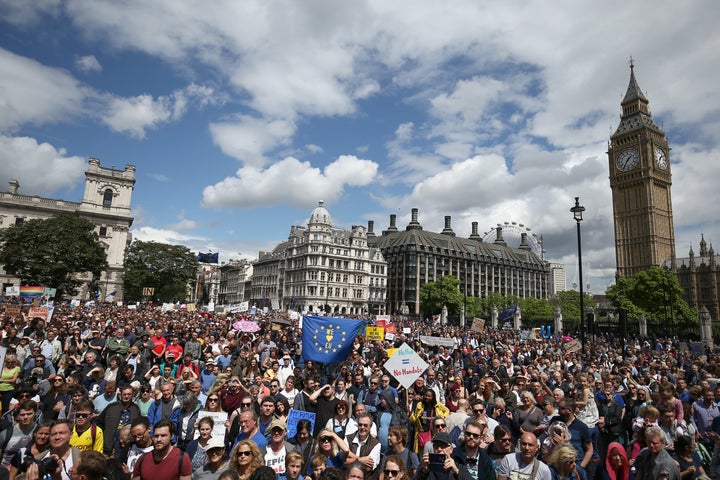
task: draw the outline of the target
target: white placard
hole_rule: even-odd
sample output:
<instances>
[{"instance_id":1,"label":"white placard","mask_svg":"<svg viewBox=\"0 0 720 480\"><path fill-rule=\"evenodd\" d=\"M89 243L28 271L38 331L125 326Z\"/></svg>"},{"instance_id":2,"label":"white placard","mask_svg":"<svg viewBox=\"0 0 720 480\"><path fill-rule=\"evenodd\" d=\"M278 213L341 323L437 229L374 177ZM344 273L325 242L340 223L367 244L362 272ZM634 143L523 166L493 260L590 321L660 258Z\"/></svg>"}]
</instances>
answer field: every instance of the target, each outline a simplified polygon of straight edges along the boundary
<instances>
[{"instance_id":1,"label":"white placard","mask_svg":"<svg viewBox=\"0 0 720 480\"><path fill-rule=\"evenodd\" d=\"M409 388L418 377L427 369L428 365L407 343L403 343L384 365L384 367L404 388Z\"/></svg>"},{"instance_id":2,"label":"white placard","mask_svg":"<svg viewBox=\"0 0 720 480\"><path fill-rule=\"evenodd\" d=\"M198 412L197 422L198 421L203 418L207 417L211 417L214 421L214 425L213 430L211 436L214 438L224 438L226 430L225 422L228 418L227 412L211 412L202 410ZM199 438L199 430L200 429L196 428L194 438Z\"/></svg>"}]
</instances>

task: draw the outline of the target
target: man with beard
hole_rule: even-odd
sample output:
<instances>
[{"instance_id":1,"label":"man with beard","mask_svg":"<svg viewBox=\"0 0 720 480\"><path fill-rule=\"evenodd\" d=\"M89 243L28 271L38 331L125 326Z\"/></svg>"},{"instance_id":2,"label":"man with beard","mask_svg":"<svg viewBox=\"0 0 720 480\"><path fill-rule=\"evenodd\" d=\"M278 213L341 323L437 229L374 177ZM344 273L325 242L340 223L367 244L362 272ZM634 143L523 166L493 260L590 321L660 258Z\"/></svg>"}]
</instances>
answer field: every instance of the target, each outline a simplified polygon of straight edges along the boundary
<instances>
[{"instance_id":1,"label":"man with beard","mask_svg":"<svg viewBox=\"0 0 720 480\"><path fill-rule=\"evenodd\" d=\"M160 420L155 426L153 434L153 450L142 455L135 463L131 480L191 480L192 468L191 460L187 454L178 448L172 446L171 441L174 434L174 424L168 420Z\"/></svg>"},{"instance_id":2,"label":"man with beard","mask_svg":"<svg viewBox=\"0 0 720 480\"><path fill-rule=\"evenodd\" d=\"M484 450L480 448L480 444L483 437L483 429L487 427L476 420L471 420L465 427L463 434L464 440L464 444L455 448L453 452L453 456L458 464L465 465L468 471L473 478L478 480L491 479L495 477L495 470L492 460Z\"/></svg>"},{"instance_id":3,"label":"man with beard","mask_svg":"<svg viewBox=\"0 0 720 480\"><path fill-rule=\"evenodd\" d=\"M313 413L317 413L317 408L310 397L315 392L316 386L316 379L312 378L307 378L304 383L304 387L302 391L296 395L293 404L294 409Z\"/></svg>"}]
</instances>

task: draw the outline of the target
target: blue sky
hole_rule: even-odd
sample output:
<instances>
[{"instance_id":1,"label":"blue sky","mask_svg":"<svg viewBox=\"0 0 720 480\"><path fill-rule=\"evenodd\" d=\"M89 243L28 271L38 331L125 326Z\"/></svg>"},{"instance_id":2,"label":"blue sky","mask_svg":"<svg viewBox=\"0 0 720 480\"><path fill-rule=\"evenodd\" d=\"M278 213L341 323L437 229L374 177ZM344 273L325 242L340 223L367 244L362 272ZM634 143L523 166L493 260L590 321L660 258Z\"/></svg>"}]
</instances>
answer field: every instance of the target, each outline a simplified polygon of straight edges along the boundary
<instances>
[{"instance_id":1,"label":"blue sky","mask_svg":"<svg viewBox=\"0 0 720 480\"><path fill-rule=\"evenodd\" d=\"M654 120L665 128L670 141L677 252L682 257L704 232L706 240L720 242L719 205L720 34L715 24L720 8L715 1L452 1L241 1L188 2L77 0L32 2L0 1L0 189L6 190L9 178L20 180L21 193L80 200L88 156L99 157L103 166L134 164L138 172L133 202L134 238L184 244L194 250L220 252L220 259L251 258L287 238L290 225L304 224L317 201L324 200L338 227L375 221L376 232L387 228L390 213L398 214L398 227L408 224L411 208L417 207L425 229L441 231L445 215L451 215L455 232L466 237L474 220L483 232L505 221L523 223L545 239L546 258L567 264L569 283L576 279L576 227L569 210L576 195L586 208L583 235L584 272L592 292L603 292L614 275L612 211L606 151L609 136L619 122L620 102L628 83L630 55L635 59L637 80L649 98Z\"/></svg>"}]
</instances>

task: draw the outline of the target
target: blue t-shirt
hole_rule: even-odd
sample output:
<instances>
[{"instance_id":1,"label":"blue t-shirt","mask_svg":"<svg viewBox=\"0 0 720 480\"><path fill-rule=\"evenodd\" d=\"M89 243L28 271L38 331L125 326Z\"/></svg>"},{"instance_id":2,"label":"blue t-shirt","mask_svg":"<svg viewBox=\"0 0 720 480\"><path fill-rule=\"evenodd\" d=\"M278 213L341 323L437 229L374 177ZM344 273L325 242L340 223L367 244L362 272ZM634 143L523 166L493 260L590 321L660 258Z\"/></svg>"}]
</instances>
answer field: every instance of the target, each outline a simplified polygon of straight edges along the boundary
<instances>
[{"instance_id":1,"label":"blue t-shirt","mask_svg":"<svg viewBox=\"0 0 720 480\"><path fill-rule=\"evenodd\" d=\"M572 436L569 443L574 447L577 452L577 461L579 466L585 455L585 445L590 444L591 440L590 432L586 424L576 418L575 418L568 428Z\"/></svg>"}]
</instances>

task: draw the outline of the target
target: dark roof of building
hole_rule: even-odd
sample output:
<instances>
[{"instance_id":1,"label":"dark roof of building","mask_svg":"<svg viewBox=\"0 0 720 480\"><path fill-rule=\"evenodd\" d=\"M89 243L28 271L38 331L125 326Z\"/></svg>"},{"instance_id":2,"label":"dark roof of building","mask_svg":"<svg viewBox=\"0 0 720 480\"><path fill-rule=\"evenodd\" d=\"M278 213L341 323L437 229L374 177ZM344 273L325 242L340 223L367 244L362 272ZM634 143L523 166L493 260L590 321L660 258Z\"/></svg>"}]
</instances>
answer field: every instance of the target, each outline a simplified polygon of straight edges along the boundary
<instances>
[{"instance_id":1,"label":"dark roof of building","mask_svg":"<svg viewBox=\"0 0 720 480\"><path fill-rule=\"evenodd\" d=\"M480 239L470 239L417 229L404 230L374 237L373 246L385 251L393 248L412 244L425 247L426 249L440 253L447 251L449 256L464 256L481 258L485 257L494 259L527 263L545 266L545 262L538 257L527 245L523 248L514 248L496 243L484 242Z\"/></svg>"}]
</instances>

